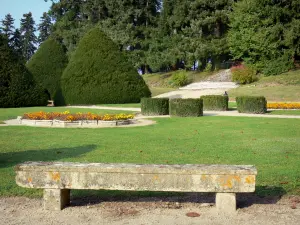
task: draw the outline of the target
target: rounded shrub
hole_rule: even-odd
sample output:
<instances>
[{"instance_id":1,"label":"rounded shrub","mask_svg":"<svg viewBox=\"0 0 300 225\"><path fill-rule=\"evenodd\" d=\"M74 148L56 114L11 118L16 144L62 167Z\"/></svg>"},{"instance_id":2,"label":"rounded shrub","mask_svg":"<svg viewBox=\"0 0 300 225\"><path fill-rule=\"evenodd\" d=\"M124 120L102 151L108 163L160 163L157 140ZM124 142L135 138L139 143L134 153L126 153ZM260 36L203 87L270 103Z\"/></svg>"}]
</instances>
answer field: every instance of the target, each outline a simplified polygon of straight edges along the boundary
<instances>
[{"instance_id":1,"label":"rounded shrub","mask_svg":"<svg viewBox=\"0 0 300 225\"><path fill-rule=\"evenodd\" d=\"M181 87L187 85L189 82L187 74L185 70L180 70L178 71L172 75L171 79L174 86L179 87Z\"/></svg>"},{"instance_id":2,"label":"rounded shrub","mask_svg":"<svg viewBox=\"0 0 300 225\"><path fill-rule=\"evenodd\" d=\"M254 82L258 80L257 75L256 76L257 71L253 68L242 64L242 65L235 66L231 67L232 79L233 82L236 82L240 84L248 84Z\"/></svg>"},{"instance_id":3,"label":"rounded shrub","mask_svg":"<svg viewBox=\"0 0 300 225\"><path fill-rule=\"evenodd\" d=\"M0 35L0 107L3 108L14 107L37 106L43 106L47 105L48 96L45 91L40 86L36 85L31 74L27 69L23 62L15 52L8 46L6 38Z\"/></svg>"},{"instance_id":4,"label":"rounded shrub","mask_svg":"<svg viewBox=\"0 0 300 225\"><path fill-rule=\"evenodd\" d=\"M27 67L32 74L36 82L48 91L52 100L54 100L55 105L64 105L64 101L61 93L60 80L63 72L67 65L68 61L65 51L63 47L60 43L53 39L50 38L43 42L37 51L32 57L28 63L27 62Z\"/></svg>"},{"instance_id":5,"label":"rounded shrub","mask_svg":"<svg viewBox=\"0 0 300 225\"><path fill-rule=\"evenodd\" d=\"M267 112L267 102L265 97L261 96L238 96L240 97L236 97L237 109L239 113L248 113L259 114L263 114Z\"/></svg>"},{"instance_id":6,"label":"rounded shrub","mask_svg":"<svg viewBox=\"0 0 300 225\"><path fill-rule=\"evenodd\" d=\"M227 111L228 109L228 103L229 99L228 96L216 95L207 95L205 96L201 96L201 98L203 101L203 109L206 110L224 111Z\"/></svg>"},{"instance_id":7,"label":"rounded shrub","mask_svg":"<svg viewBox=\"0 0 300 225\"><path fill-rule=\"evenodd\" d=\"M142 98L141 101L141 111L142 115L168 115L169 113L169 99L167 98Z\"/></svg>"},{"instance_id":8,"label":"rounded shrub","mask_svg":"<svg viewBox=\"0 0 300 225\"><path fill-rule=\"evenodd\" d=\"M171 99L169 102L169 112L171 116L188 117L196 117L203 116L203 100L201 99Z\"/></svg>"},{"instance_id":9,"label":"rounded shrub","mask_svg":"<svg viewBox=\"0 0 300 225\"><path fill-rule=\"evenodd\" d=\"M151 92L141 76L137 72L135 68L129 63L124 52L121 52L116 44L111 40L98 28L93 28L81 39L64 72L61 81L63 94L66 104L96 104L107 103L111 104L116 103L139 103L141 98L151 96Z\"/></svg>"}]
</instances>

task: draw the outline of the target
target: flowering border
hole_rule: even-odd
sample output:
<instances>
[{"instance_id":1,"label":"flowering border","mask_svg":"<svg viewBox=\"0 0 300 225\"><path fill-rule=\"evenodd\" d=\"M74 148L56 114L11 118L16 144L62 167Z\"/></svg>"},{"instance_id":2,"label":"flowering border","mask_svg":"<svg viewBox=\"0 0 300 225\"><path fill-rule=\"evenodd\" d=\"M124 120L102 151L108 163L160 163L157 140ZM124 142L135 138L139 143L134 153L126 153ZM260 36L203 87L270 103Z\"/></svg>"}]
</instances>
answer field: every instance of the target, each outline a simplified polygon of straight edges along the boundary
<instances>
[{"instance_id":1,"label":"flowering border","mask_svg":"<svg viewBox=\"0 0 300 225\"><path fill-rule=\"evenodd\" d=\"M289 103L279 102L277 103L267 103L267 108L270 109L300 109L300 103Z\"/></svg>"}]
</instances>

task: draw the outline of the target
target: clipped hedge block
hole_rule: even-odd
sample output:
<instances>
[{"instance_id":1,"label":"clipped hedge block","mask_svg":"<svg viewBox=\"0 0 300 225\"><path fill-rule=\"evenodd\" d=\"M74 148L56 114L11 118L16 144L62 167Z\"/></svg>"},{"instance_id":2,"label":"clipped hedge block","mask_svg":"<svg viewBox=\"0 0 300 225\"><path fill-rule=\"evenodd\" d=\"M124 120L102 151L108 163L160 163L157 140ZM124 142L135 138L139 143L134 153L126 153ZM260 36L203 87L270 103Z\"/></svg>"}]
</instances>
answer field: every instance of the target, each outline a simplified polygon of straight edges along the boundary
<instances>
[{"instance_id":1,"label":"clipped hedge block","mask_svg":"<svg viewBox=\"0 0 300 225\"><path fill-rule=\"evenodd\" d=\"M267 102L265 97L261 96L238 96L240 97L236 97L237 109L239 113L248 113L259 114L263 114L267 112Z\"/></svg>"},{"instance_id":2,"label":"clipped hedge block","mask_svg":"<svg viewBox=\"0 0 300 225\"><path fill-rule=\"evenodd\" d=\"M170 114L171 116L188 117L196 117L203 116L203 100L201 99L171 99L170 101L169 108Z\"/></svg>"},{"instance_id":3,"label":"clipped hedge block","mask_svg":"<svg viewBox=\"0 0 300 225\"><path fill-rule=\"evenodd\" d=\"M228 104L229 98L228 96L216 95L207 95L205 96L201 96L201 98L203 101L203 109L206 110L224 111L227 111L228 109Z\"/></svg>"},{"instance_id":4,"label":"clipped hedge block","mask_svg":"<svg viewBox=\"0 0 300 225\"><path fill-rule=\"evenodd\" d=\"M169 99L167 98L142 98L141 101L141 111L142 115L168 115L169 113Z\"/></svg>"}]
</instances>

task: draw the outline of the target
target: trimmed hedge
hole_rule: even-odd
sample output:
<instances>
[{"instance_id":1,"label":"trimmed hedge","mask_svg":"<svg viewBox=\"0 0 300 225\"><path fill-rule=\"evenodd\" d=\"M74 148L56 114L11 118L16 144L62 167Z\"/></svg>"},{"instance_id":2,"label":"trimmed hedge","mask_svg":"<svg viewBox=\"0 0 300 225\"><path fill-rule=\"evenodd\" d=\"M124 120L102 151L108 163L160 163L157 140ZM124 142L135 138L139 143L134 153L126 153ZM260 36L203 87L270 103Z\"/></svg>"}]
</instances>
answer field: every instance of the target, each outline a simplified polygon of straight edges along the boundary
<instances>
[{"instance_id":1,"label":"trimmed hedge","mask_svg":"<svg viewBox=\"0 0 300 225\"><path fill-rule=\"evenodd\" d=\"M48 96L44 90L40 86L36 85L33 79L32 75L27 69L24 64L22 59L16 54L12 48L7 45L7 39L0 34L0 107L3 108L17 107L34 106L43 106L47 105Z\"/></svg>"},{"instance_id":2,"label":"trimmed hedge","mask_svg":"<svg viewBox=\"0 0 300 225\"><path fill-rule=\"evenodd\" d=\"M61 44L52 38L50 38L44 41L36 52L32 57L27 64L27 67L32 74L36 82L39 84L49 92L51 98L54 102L56 106L65 105L61 92L60 81L63 72L67 65L68 61L64 48Z\"/></svg>"},{"instance_id":3,"label":"trimmed hedge","mask_svg":"<svg viewBox=\"0 0 300 225\"><path fill-rule=\"evenodd\" d=\"M150 97L151 93L143 78L139 75L137 71L129 62L126 56L126 52L121 52L118 46L101 31L96 27L89 31L85 35L80 41L66 68L63 73L61 83L62 91L66 104L103 104L126 103L138 103L144 97Z\"/></svg>"},{"instance_id":4,"label":"trimmed hedge","mask_svg":"<svg viewBox=\"0 0 300 225\"><path fill-rule=\"evenodd\" d=\"M248 113L259 114L263 114L267 112L267 102L265 98L266 97L261 96L255 97L257 96L238 96L240 97L236 97L237 109L239 113Z\"/></svg>"},{"instance_id":5,"label":"trimmed hedge","mask_svg":"<svg viewBox=\"0 0 300 225\"><path fill-rule=\"evenodd\" d=\"M207 95L205 96L201 96L201 98L199 98L203 100L203 109L206 110L224 111L227 111L228 109L228 104L229 98L228 96L216 95Z\"/></svg>"},{"instance_id":6,"label":"trimmed hedge","mask_svg":"<svg viewBox=\"0 0 300 225\"><path fill-rule=\"evenodd\" d=\"M142 115L168 115L169 113L169 99L167 98L142 98L141 101L141 111Z\"/></svg>"},{"instance_id":7,"label":"trimmed hedge","mask_svg":"<svg viewBox=\"0 0 300 225\"><path fill-rule=\"evenodd\" d=\"M171 116L188 117L196 117L203 116L203 100L201 99L171 99L169 103L169 111Z\"/></svg>"}]
</instances>

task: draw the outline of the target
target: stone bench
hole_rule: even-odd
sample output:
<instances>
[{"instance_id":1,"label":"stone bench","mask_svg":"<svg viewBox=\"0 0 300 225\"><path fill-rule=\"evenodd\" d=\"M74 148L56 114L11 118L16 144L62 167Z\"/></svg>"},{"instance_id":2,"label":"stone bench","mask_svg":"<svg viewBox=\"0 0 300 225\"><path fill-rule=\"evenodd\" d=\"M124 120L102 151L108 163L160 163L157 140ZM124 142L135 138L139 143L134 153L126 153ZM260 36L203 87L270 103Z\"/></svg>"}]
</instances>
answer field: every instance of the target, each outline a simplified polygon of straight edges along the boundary
<instances>
[{"instance_id":1,"label":"stone bench","mask_svg":"<svg viewBox=\"0 0 300 225\"><path fill-rule=\"evenodd\" d=\"M216 206L218 210L230 213L236 211L236 193L255 192L255 181L257 172L255 166L235 165L162 165L118 164L92 163L49 162L26 162L16 166L16 182L19 186L29 188L37 188L44 189L44 208L50 210L60 210L70 203L70 189L92 189L150 191L185 192L212 192L216 193Z\"/></svg>"}]
</instances>

